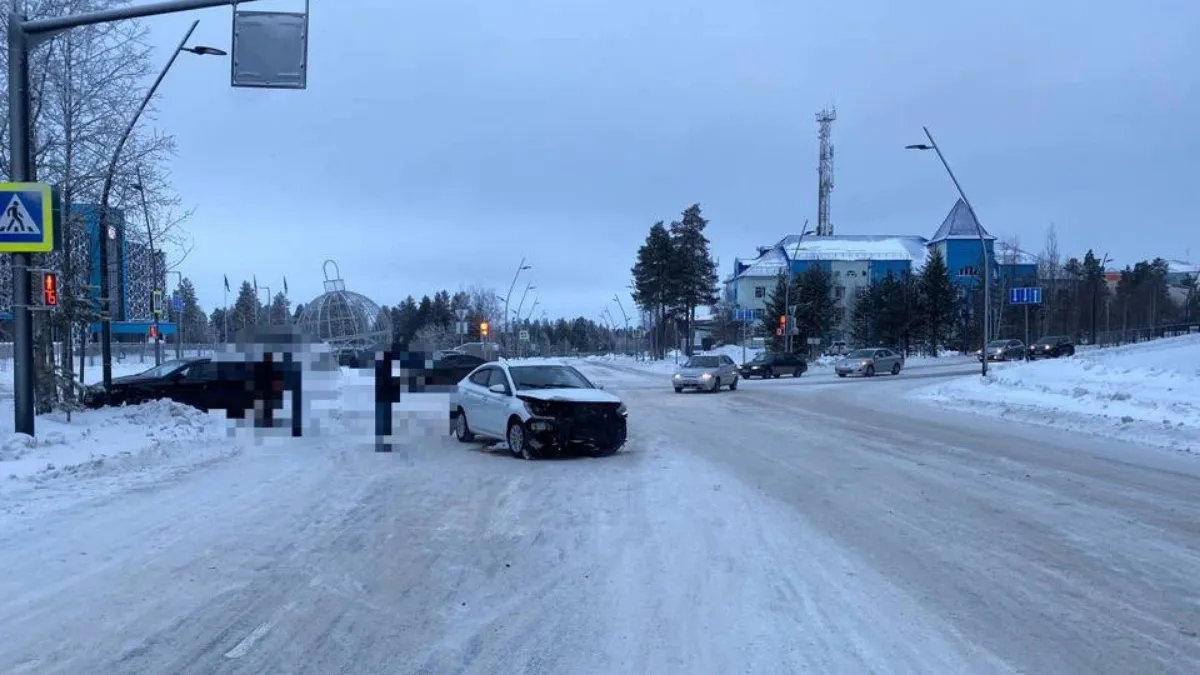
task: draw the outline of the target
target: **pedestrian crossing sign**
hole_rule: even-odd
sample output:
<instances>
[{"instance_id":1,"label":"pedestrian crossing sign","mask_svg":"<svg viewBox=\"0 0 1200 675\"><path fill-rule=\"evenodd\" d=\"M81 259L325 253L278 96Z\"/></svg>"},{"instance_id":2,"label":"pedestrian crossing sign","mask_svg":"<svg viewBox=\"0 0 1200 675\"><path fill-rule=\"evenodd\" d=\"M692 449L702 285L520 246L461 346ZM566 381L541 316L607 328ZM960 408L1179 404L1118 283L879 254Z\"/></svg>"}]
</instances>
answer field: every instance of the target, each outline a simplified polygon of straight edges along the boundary
<instances>
[{"instance_id":1,"label":"pedestrian crossing sign","mask_svg":"<svg viewBox=\"0 0 1200 675\"><path fill-rule=\"evenodd\" d=\"M14 182L0 182L0 249L0 253L45 253L55 249L54 216L52 189L48 183Z\"/></svg>"}]
</instances>

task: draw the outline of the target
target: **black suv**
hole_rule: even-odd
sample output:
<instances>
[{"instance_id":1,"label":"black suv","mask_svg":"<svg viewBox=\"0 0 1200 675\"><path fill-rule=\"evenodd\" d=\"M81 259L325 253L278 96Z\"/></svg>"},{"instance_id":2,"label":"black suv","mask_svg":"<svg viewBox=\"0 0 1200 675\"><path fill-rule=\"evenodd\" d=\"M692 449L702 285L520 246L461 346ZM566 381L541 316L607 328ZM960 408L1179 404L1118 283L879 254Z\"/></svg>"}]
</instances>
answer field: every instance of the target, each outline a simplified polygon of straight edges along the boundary
<instances>
[{"instance_id":1,"label":"black suv","mask_svg":"<svg viewBox=\"0 0 1200 675\"><path fill-rule=\"evenodd\" d=\"M1051 357L1050 358L1068 357L1074 355L1075 351L1075 346L1069 338L1062 336L1049 336L1040 339L1029 347L1029 356L1031 359Z\"/></svg>"},{"instance_id":2,"label":"black suv","mask_svg":"<svg viewBox=\"0 0 1200 675\"><path fill-rule=\"evenodd\" d=\"M776 378L782 375L801 376L807 369L807 362L801 355L782 353L763 353L741 366L739 370L742 377L749 379L753 377L770 378Z\"/></svg>"}]
</instances>

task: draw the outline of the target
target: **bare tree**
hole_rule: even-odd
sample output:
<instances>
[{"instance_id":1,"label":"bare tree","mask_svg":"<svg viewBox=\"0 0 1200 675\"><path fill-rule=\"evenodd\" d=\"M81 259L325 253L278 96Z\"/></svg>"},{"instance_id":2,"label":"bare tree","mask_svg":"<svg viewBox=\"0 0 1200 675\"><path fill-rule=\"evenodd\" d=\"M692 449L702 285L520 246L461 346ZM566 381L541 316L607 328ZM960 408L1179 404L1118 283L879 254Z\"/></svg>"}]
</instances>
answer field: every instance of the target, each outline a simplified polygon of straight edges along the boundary
<instances>
[{"instance_id":1,"label":"bare tree","mask_svg":"<svg viewBox=\"0 0 1200 675\"><path fill-rule=\"evenodd\" d=\"M57 185L67 208L62 228L63 250L35 258L35 265L59 269L62 300L58 313L38 316L35 323L39 382L48 385L39 391L38 399L41 410L58 398L50 329L57 328L64 336L58 382L70 390L73 378L71 330L79 328L86 340L86 326L98 319L88 284L90 265L87 219L76 205L97 202L120 134L139 103L153 68L145 27L136 20L76 28L59 34L32 52L30 65L34 165L37 179ZM134 131L115 165L113 206L125 209L130 234L146 229L132 227L134 214L140 215L140 194L135 195L132 186L140 169L157 248L183 252L175 257L181 259L189 249L187 238L180 225L188 214L179 212L179 201L171 189L165 165L175 148L170 135ZM103 10L126 4L123 0L34 0L26 3L27 16L34 18ZM0 133L0 162L5 170L9 165L7 126ZM1 270L0 285L11 300L11 272ZM152 104L142 116L152 121L155 111ZM0 102L0 114L7 114L7 99ZM7 55L0 52L0 62L6 66ZM2 6L0 15L6 16L8 6Z\"/></svg>"},{"instance_id":2,"label":"bare tree","mask_svg":"<svg viewBox=\"0 0 1200 675\"><path fill-rule=\"evenodd\" d=\"M1040 309L1042 332L1052 332L1053 318L1058 306L1058 283L1062 273L1062 264L1055 226L1052 222L1047 228L1042 252L1038 262L1038 277L1044 289L1043 294L1043 303Z\"/></svg>"}]
</instances>

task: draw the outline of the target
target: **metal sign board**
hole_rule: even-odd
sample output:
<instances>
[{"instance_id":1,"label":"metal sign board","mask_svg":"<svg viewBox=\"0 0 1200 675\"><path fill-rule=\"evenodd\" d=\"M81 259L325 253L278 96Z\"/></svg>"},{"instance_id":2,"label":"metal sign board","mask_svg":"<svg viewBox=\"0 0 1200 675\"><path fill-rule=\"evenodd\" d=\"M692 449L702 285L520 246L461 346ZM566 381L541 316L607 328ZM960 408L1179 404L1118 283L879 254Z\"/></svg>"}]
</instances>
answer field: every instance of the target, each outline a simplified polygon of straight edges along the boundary
<instances>
[{"instance_id":1,"label":"metal sign board","mask_svg":"<svg viewBox=\"0 0 1200 675\"><path fill-rule=\"evenodd\" d=\"M172 311L178 313L182 313L184 306L183 299L178 293L174 293L171 298L170 305Z\"/></svg>"},{"instance_id":2,"label":"metal sign board","mask_svg":"<svg viewBox=\"0 0 1200 675\"><path fill-rule=\"evenodd\" d=\"M752 321L754 317L754 310L750 309L736 309L734 315L736 321Z\"/></svg>"},{"instance_id":3,"label":"metal sign board","mask_svg":"<svg viewBox=\"0 0 1200 675\"><path fill-rule=\"evenodd\" d=\"M456 317L460 321L464 321L467 317L469 310L464 308L460 308L455 310Z\"/></svg>"},{"instance_id":4,"label":"metal sign board","mask_svg":"<svg viewBox=\"0 0 1200 675\"><path fill-rule=\"evenodd\" d=\"M1042 289L1039 287L1021 287L1009 289L1009 304L1016 305L1040 305L1042 302Z\"/></svg>"},{"instance_id":5,"label":"metal sign board","mask_svg":"<svg viewBox=\"0 0 1200 675\"><path fill-rule=\"evenodd\" d=\"M0 228L0 253L44 253L53 251L55 244L52 188L48 183L25 182L1 182L0 187Z\"/></svg>"},{"instance_id":6,"label":"metal sign board","mask_svg":"<svg viewBox=\"0 0 1200 675\"><path fill-rule=\"evenodd\" d=\"M308 13L247 11L234 11L231 56L231 86L276 89L307 89Z\"/></svg>"},{"instance_id":7,"label":"metal sign board","mask_svg":"<svg viewBox=\"0 0 1200 675\"><path fill-rule=\"evenodd\" d=\"M807 339L807 344L813 346L817 346L821 344L821 338L817 337L811 337Z\"/></svg>"},{"instance_id":8,"label":"metal sign board","mask_svg":"<svg viewBox=\"0 0 1200 675\"><path fill-rule=\"evenodd\" d=\"M456 324L456 331L458 335L469 335L469 326L468 322L464 321L458 321Z\"/></svg>"},{"instance_id":9,"label":"metal sign board","mask_svg":"<svg viewBox=\"0 0 1200 675\"><path fill-rule=\"evenodd\" d=\"M519 341L529 341L529 330L520 330L519 333Z\"/></svg>"}]
</instances>

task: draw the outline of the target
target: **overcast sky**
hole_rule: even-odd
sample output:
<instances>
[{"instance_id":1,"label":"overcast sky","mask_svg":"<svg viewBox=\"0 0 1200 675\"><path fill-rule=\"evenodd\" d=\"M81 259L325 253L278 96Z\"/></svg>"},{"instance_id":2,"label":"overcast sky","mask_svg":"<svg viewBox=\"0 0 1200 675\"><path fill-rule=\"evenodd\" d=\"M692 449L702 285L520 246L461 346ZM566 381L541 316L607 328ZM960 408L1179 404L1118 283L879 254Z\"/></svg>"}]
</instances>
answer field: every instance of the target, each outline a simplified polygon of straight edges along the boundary
<instances>
[{"instance_id":1,"label":"overcast sky","mask_svg":"<svg viewBox=\"0 0 1200 675\"><path fill-rule=\"evenodd\" d=\"M821 2L728 0L313 0L307 91L231 90L228 63L212 57L180 59L163 87L157 124L179 140L173 179L186 205L197 208L189 227L197 246L182 271L196 282L205 308L222 304L222 274L279 289L286 275L294 303L320 294L324 259L336 259L348 286L386 305L444 288L486 283L504 294L523 255L534 267L521 278L539 285L540 313L597 316L617 292L627 304L630 266L649 225L699 201L711 221L708 232L722 268L816 219L816 111L835 103L836 180L831 215L837 234L932 234L955 201L954 189L934 155L902 150L930 126L990 232L1040 252L1048 224L1055 223L1063 254L1108 253L1121 264L1152 256L1200 259L1200 68L1200 1L1013 0L985 3L956 0ZM230 9L147 19L163 60L194 17L202 20L192 43L229 47ZM299 9L301 0L246 4L245 9Z\"/></svg>"}]
</instances>

